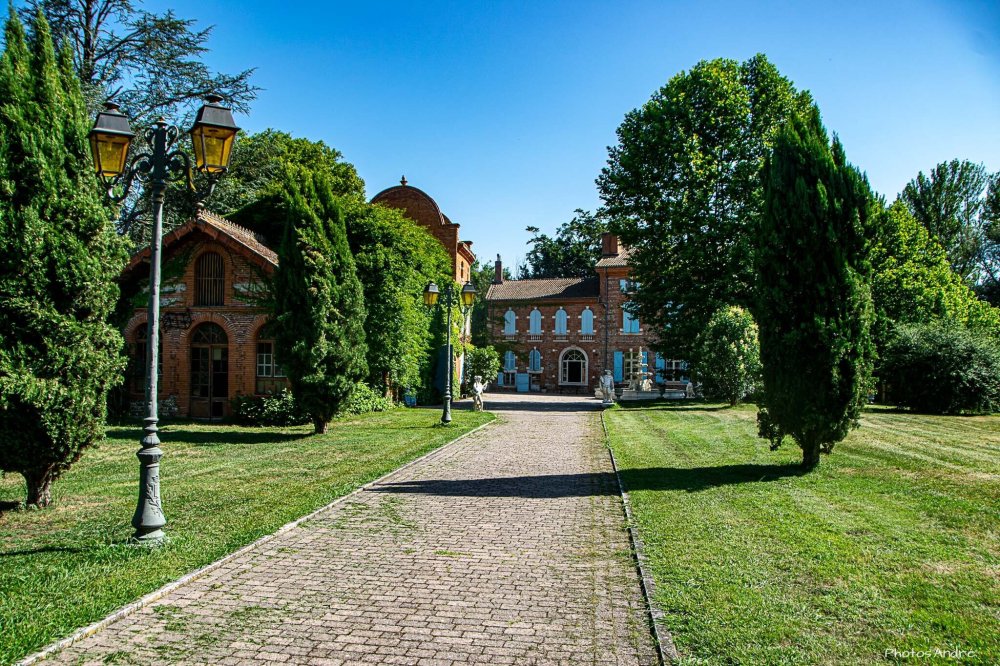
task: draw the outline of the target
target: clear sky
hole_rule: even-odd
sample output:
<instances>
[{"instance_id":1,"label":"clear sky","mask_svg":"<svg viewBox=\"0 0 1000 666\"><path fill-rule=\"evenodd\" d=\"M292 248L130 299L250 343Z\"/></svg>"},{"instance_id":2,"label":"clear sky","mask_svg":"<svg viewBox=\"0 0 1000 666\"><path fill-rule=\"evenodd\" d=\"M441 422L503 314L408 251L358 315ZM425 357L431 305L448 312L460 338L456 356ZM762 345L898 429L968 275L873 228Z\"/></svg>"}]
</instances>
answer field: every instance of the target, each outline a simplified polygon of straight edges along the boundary
<instances>
[{"instance_id":1,"label":"clear sky","mask_svg":"<svg viewBox=\"0 0 1000 666\"><path fill-rule=\"evenodd\" d=\"M508 265L525 255L529 224L551 233L578 208L593 209L600 205L594 183L625 113L640 105L675 74L703 59L725 57L743 60L761 51L799 88L812 91L829 130L839 133L850 160L867 173L874 188L891 200L917 172L954 157L985 163L990 171L1000 170L1000 0L813 1L567 2L524 1L462 2L313 2L289 0L148 0L147 7L174 9L179 16L216 26L207 63L226 72L256 66L255 83L263 88L251 114L237 119L250 132L271 127L330 144L359 169L369 196L398 183L401 175L433 196L483 260L500 253Z\"/></svg>"}]
</instances>

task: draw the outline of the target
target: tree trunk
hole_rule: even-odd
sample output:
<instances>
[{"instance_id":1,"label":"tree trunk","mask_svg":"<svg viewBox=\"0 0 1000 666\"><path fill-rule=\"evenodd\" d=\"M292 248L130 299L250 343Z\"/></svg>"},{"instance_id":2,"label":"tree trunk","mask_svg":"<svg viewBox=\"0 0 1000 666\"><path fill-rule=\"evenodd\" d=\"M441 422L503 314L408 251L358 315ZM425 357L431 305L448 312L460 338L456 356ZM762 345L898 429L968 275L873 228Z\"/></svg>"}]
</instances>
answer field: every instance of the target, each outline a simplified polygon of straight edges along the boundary
<instances>
[{"instance_id":1,"label":"tree trunk","mask_svg":"<svg viewBox=\"0 0 1000 666\"><path fill-rule=\"evenodd\" d=\"M54 477L50 468L45 470L36 470L21 473L25 479L27 488L26 505L41 508L48 506L51 502L51 487Z\"/></svg>"},{"instance_id":2,"label":"tree trunk","mask_svg":"<svg viewBox=\"0 0 1000 666\"><path fill-rule=\"evenodd\" d=\"M814 442L814 443L803 444L801 445L803 452L802 468L805 470L812 470L818 466L820 458L820 448L819 444Z\"/></svg>"},{"instance_id":3,"label":"tree trunk","mask_svg":"<svg viewBox=\"0 0 1000 666\"><path fill-rule=\"evenodd\" d=\"M393 388L391 382L390 376L389 372L383 372L383 384L385 388L384 398L392 399L393 392L392 394Z\"/></svg>"},{"instance_id":4,"label":"tree trunk","mask_svg":"<svg viewBox=\"0 0 1000 666\"><path fill-rule=\"evenodd\" d=\"M314 434L325 434L328 429L328 421L320 417L313 417L314 429Z\"/></svg>"}]
</instances>

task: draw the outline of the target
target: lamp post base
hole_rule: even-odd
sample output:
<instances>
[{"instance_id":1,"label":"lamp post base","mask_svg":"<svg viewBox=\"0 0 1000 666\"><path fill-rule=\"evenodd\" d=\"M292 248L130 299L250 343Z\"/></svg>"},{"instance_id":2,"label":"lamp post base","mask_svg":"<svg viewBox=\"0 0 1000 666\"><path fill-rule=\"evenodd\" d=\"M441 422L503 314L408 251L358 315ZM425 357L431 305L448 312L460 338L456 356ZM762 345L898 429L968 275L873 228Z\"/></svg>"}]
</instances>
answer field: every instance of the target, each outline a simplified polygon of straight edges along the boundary
<instances>
[{"instance_id":1,"label":"lamp post base","mask_svg":"<svg viewBox=\"0 0 1000 666\"><path fill-rule=\"evenodd\" d=\"M147 416L144 430L145 435L142 441L142 448L135 454L140 462L140 478L138 503L131 522L136 531L132 538L133 542L154 545L162 542L165 536L162 527L167 523L161 508L159 474L159 463L163 453L159 446L160 442L157 435L157 418Z\"/></svg>"}]
</instances>

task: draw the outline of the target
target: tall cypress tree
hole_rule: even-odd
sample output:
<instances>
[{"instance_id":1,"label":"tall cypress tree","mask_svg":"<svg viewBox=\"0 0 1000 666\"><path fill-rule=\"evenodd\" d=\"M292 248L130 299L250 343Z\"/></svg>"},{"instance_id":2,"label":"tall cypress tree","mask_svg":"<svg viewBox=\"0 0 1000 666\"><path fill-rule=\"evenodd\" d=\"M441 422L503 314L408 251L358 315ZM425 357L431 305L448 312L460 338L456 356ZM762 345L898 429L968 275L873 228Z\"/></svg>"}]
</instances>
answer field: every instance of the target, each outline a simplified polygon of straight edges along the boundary
<instances>
[{"instance_id":1,"label":"tall cypress tree","mask_svg":"<svg viewBox=\"0 0 1000 666\"><path fill-rule=\"evenodd\" d=\"M366 375L365 310L362 289L349 247L343 215L328 178L324 174L290 167L283 190L280 208L285 223L285 235L279 251L279 265L274 277L274 287L277 352L289 378L296 400L312 417L317 435L326 431L328 423L351 393L355 383Z\"/></svg>"},{"instance_id":2,"label":"tall cypress tree","mask_svg":"<svg viewBox=\"0 0 1000 666\"><path fill-rule=\"evenodd\" d=\"M0 59L0 470L22 473L27 483L27 504L43 506L51 502L51 483L79 457L85 448L103 438L107 391L123 371L122 337L107 321L118 297L117 280L128 256L111 223L115 212L106 206L93 172L86 137L90 122L68 50L57 59L47 23L41 13L36 16L30 40L12 8L5 30L6 47Z\"/></svg>"},{"instance_id":3,"label":"tall cypress tree","mask_svg":"<svg viewBox=\"0 0 1000 666\"><path fill-rule=\"evenodd\" d=\"M847 162L842 145L836 137L831 147L815 106L810 114L789 120L779 134L765 170L765 210L756 239L756 269L758 277L755 314L758 324L764 387L761 435L776 438L791 434L803 451L803 466L809 470L818 464L820 451L829 452L857 423L871 375L873 347L870 331L872 312L867 257L872 199L867 180Z\"/></svg>"}]
</instances>

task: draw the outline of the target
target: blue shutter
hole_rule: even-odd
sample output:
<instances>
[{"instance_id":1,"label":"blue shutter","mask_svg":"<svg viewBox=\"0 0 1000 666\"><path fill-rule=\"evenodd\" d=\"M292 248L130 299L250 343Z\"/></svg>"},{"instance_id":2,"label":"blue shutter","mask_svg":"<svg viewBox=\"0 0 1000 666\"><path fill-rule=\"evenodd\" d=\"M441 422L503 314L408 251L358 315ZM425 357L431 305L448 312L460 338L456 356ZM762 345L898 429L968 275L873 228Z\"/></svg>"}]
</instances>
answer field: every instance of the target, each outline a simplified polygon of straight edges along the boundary
<instances>
[{"instance_id":1,"label":"blue shutter","mask_svg":"<svg viewBox=\"0 0 1000 666\"><path fill-rule=\"evenodd\" d=\"M615 382L619 382L623 381L623 352L619 351L614 351L614 367L613 374Z\"/></svg>"},{"instance_id":2,"label":"blue shutter","mask_svg":"<svg viewBox=\"0 0 1000 666\"><path fill-rule=\"evenodd\" d=\"M656 370L654 378L656 382L660 382L665 381L665 358L657 352L654 356L655 370Z\"/></svg>"},{"instance_id":3,"label":"blue shutter","mask_svg":"<svg viewBox=\"0 0 1000 666\"><path fill-rule=\"evenodd\" d=\"M504 379L504 374L501 370L501 372L498 372L497 385L500 386L504 386L503 377Z\"/></svg>"}]
</instances>

